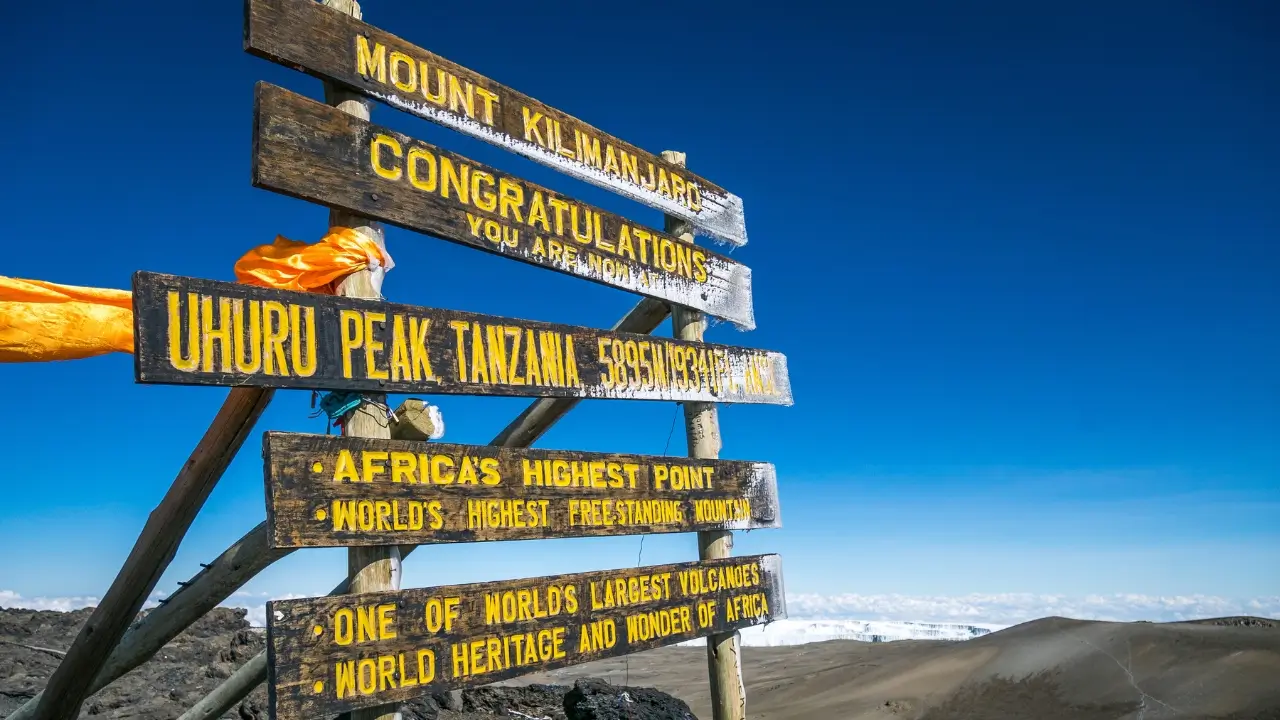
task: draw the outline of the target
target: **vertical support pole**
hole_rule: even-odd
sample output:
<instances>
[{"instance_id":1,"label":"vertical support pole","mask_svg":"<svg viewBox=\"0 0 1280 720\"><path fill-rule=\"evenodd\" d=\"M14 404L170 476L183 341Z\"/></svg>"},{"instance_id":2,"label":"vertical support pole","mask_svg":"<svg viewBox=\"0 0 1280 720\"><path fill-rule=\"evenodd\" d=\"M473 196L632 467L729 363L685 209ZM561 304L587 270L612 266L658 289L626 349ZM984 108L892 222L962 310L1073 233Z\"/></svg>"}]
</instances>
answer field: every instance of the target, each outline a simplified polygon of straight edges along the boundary
<instances>
[{"instance_id":1,"label":"vertical support pole","mask_svg":"<svg viewBox=\"0 0 1280 720\"><path fill-rule=\"evenodd\" d=\"M736 632L708 636L707 645L710 690L714 720L746 720L745 691L742 678L738 637ZM685 426L689 458L718 459L721 446L717 407L715 403L685 402L684 407ZM673 337L684 341L703 342L707 321L703 313L679 305L672 305ZM732 532L727 530L697 532L700 560L726 558L732 556L733 542ZM664 218L664 231L690 242L694 240L691 224L687 221L667 214ZM661 158L683 168L686 162L685 152L663 151Z\"/></svg>"},{"instance_id":2,"label":"vertical support pole","mask_svg":"<svg viewBox=\"0 0 1280 720\"><path fill-rule=\"evenodd\" d=\"M356 594L400 589L401 555L398 546L348 547L348 569L349 593ZM390 424L385 412L379 406L386 406L386 394L372 394L364 396L364 401L347 416L343 429L344 436L387 439L391 437ZM367 122L371 116L371 101L327 82L325 88L325 102ZM350 275L340 283L336 293L342 297L381 298L380 281L367 269ZM329 225L350 227L375 239L382 245L385 237L383 228L377 222L331 207ZM402 720L397 704L391 704L353 711L349 716L351 720ZM357 0L323 0L324 5L361 20L363 14Z\"/></svg>"}]
</instances>

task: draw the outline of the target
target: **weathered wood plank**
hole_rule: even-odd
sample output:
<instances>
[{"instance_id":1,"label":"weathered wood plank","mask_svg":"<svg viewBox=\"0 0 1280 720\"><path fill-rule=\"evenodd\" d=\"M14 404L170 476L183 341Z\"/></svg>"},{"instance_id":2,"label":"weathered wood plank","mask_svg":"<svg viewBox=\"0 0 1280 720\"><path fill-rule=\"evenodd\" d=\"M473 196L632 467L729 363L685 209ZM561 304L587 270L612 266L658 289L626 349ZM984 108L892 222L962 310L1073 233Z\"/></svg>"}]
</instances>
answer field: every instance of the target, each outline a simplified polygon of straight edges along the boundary
<instances>
[{"instance_id":1,"label":"weathered wood plank","mask_svg":"<svg viewBox=\"0 0 1280 720\"><path fill-rule=\"evenodd\" d=\"M573 409L580 400L576 398L540 398L529 405L492 440L489 444L513 447L528 447L534 443L562 417ZM652 333L669 316L670 306L646 297L611 327L615 331L643 334Z\"/></svg>"},{"instance_id":2,"label":"weathered wood plank","mask_svg":"<svg viewBox=\"0 0 1280 720\"><path fill-rule=\"evenodd\" d=\"M410 699L439 690L487 684L528 674L641 651L775 620L786 616L781 561L777 554L709 561L381 593L268 602L268 634L269 702L276 720L315 718L368 706Z\"/></svg>"},{"instance_id":3,"label":"weathered wood plank","mask_svg":"<svg viewBox=\"0 0 1280 720\"><path fill-rule=\"evenodd\" d=\"M504 148L579 178L669 213L690 219L706 235L741 246L747 242L742 200L716 184L529 97L379 29L306 0L246 0L244 48L254 55L339 83L402 110Z\"/></svg>"},{"instance_id":4,"label":"weathered wood plank","mask_svg":"<svg viewBox=\"0 0 1280 720\"><path fill-rule=\"evenodd\" d=\"M333 206L422 233L650 297L698 309L748 330L754 328L750 269L725 256L587 204L400 133L370 123L273 85L259 82L256 90L253 185L313 202Z\"/></svg>"},{"instance_id":5,"label":"weathered wood plank","mask_svg":"<svg viewBox=\"0 0 1280 720\"><path fill-rule=\"evenodd\" d=\"M779 353L746 348L658 339L647 336L366 300L273 290L229 283L141 272L134 274L135 374L138 382L419 393L699 401L790 405L791 393L785 357Z\"/></svg>"},{"instance_id":6,"label":"weathered wood plank","mask_svg":"<svg viewBox=\"0 0 1280 720\"><path fill-rule=\"evenodd\" d=\"M273 548L320 547L441 543L684 532L701 530L775 528L780 526L775 467L766 463L721 460L695 461L654 456L525 449L271 432L263 434L267 513Z\"/></svg>"}]
</instances>

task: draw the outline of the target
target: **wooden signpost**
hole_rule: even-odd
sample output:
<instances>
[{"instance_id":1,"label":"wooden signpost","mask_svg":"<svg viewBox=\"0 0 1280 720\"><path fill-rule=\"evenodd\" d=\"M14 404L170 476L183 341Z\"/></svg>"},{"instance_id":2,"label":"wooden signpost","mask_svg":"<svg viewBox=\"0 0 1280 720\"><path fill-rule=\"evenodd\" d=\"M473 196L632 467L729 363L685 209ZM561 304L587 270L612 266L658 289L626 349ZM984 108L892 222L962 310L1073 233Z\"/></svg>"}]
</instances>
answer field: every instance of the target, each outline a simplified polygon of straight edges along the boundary
<instances>
[{"instance_id":1,"label":"wooden signpost","mask_svg":"<svg viewBox=\"0 0 1280 720\"><path fill-rule=\"evenodd\" d=\"M755 328L749 268L686 241L556 193L532 183L266 83L260 83L256 89L253 185L299 198L341 208L402 227L669 302L698 309L749 330Z\"/></svg>"},{"instance_id":2,"label":"wooden signpost","mask_svg":"<svg viewBox=\"0 0 1280 720\"><path fill-rule=\"evenodd\" d=\"M714 720L746 720L736 630L786 616L780 559L775 555L731 558L732 530L780 527L776 475L768 463L719 460L718 403L792 404L786 357L776 352L704 342L706 315L754 328L750 269L693 243L694 226L723 241L746 244L741 199L686 169L681 153L654 155L361 21L356 0L245 0L245 50L324 79L328 106L264 83L257 86L252 181L257 186L330 207L330 223L382 241L381 221L647 296L615 331L386 303L376 274L366 268L342 278L333 296L142 272L133 278L135 377L141 383L230 386L244 413L232 424L220 413L193 459L144 529L127 563L42 693L11 714L23 720L73 720L87 694L135 666L248 577L296 547L348 547L348 576L329 597L270 602L267 657L250 661L182 718L206 720L222 716L266 675L272 720L303 720L350 712L351 720L395 720L398 703L437 690L467 687L706 637ZM225 553L174 602L143 619L122 646L119 640L274 388L354 392L361 403L343 416L343 437L268 432L263 438L267 522ZM400 591L400 559L419 544L674 533L698 533L699 562ZM541 432L583 398L675 401L684 404L690 458L528 449ZM368 121L368 97L477 137L665 211L665 230L658 231ZM382 402L392 392L536 397L537 401L488 447L392 439ZM653 331L668 312L669 302L675 339L621 331Z\"/></svg>"},{"instance_id":3,"label":"wooden signpost","mask_svg":"<svg viewBox=\"0 0 1280 720\"><path fill-rule=\"evenodd\" d=\"M764 463L720 460L704 461L655 456L539 450L271 432L264 436L268 523L272 548L416 544L768 528L780 527L774 466Z\"/></svg>"},{"instance_id":4,"label":"wooden signpost","mask_svg":"<svg viewBox=\"0 0 1280 720\"><path fill-rule=\"evenodd\" d=\"M135 373L138 382L388 392L725 402L790 405L791 393L785 357L775 352L699 343L359 299L266 289L238 284L140 272L134 275Z\"/></svg>"},{"instance_id":5,"label":"wooden signpost","mask_svg":"<svg viewBox=\"0 0 1280 720\"><path fill-rule=\"evenodd\" d=\"M571 175L693 222L705 234L739 246L747 241L742 199L700 176L601 131L573 117L386 32L308 0L247 0L244 41L247 52L350 88L402 110L500 146Z\"/></svg>"},{"instance_id":6,"label":"wooden signpost","mask_svg":"<svg viewBox=\"0 0 1280 720\"><path fill-rule=\"evenodd\" d=\"M434 691L487 684L523 675L641 651L772 621L786 616L781 561L776 554L465 585L270 602L267 606L268 627L269 699L276 720L308 720L375 705L411 699Z\"/></svg>"}]
</instances>

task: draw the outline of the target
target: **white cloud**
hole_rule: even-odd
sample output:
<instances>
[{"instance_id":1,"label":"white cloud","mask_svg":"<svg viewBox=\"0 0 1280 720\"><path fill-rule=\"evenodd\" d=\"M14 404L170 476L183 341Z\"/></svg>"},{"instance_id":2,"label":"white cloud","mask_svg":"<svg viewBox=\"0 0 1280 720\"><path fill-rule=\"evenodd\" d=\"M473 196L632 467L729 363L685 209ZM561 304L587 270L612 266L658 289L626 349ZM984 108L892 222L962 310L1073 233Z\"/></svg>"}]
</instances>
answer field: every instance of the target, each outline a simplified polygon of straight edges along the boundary
<instances>
[{"instance_id":1,"label":"white cloud","mask_svg":"<svg viewBox=\"0 0 1280 720\"><path fill-rule=\"evenodd\" d=\"M1074 596L1020 593L953 596L862 595L854 594L827 595L805 594L788 595L787 601L788 617L793 620L840 620L951 623L989 627L1007 626L1047 616L1060 616L1078 619L1118 621L1147 620L1161 622L1240 615L1280 618L1280 596L1240 599L1206 595L1178 595L1166 596L1127 594ZM25 597L11 590L0 590L0 608L20 608L66 611L95 605L99 598L86 596L70 597ZM308 597L301 594L276 595L237 591L222 605L248 609L247 619L256 627L266 626L265 605L267 600ZM144 607L153 607L168 594L157 591Z\"/></svg>"},{"instance_id":2,"label":"white cloud","mask_svg":"<svg viewBox=\"0 0 1280 720\"><path fill-rule=\"evenodd\" d=\"M99 599L90 596L56 597L39 597L27 598L13 591L7 590L0 590L0 608L16 608L38 610L49 610L65 612L96 605Z\"/></svg>"},{"instance_id":3,"label":"white cloud","mask_svg":"<svg viewBox=\"0 0 1280 720\"><path fill-rule=\"evenodd\" d=\"M10 590L0 590L0 608L14 608L66 612L96 606L101 598L94 596L82 596L48 597L43 596L27 597ZM144 609L159 606L159 600L168 595L158 590L153 592L151 596L143 605Z\"/></svg>"},{"instance_id":4,"label":"white cloud","mask_svg":"<svg viewBox=\"0 0 1280 720\"><path fill-rule=\"evenodd\" d=\"M801 594L788 596L788 613L791 618L883 620L999 625L1011 625L1046 616L1059 616L1077 619L1119 621L1145 620L1162 622L1239 615L1280 617L1280 597L1237 599L1205 595L1174 595L1166 596L1126 594L1075 596L1021 593L950 596L862 595L854 594L828 595Z\"/></svg>"},{"instance_id":5,"label":"white cloud","mask_svg":"<svg viewBox=\"0 0 1280 720\"><path fill-rule=\"evenodd\" d=\"M236 591L228 600L223 602L222 606L228 607L247 608L247 619L253 627L266 627L266 601L271 600L294 599L312 597L304 594L293 594L273 595L266 593L251 593L244 591Z\"/></svg>"},{"instance_id":6,"label":"white cloud","mask_svg":"<svg viewBox=\"0 0 1280 720\"><path fill-rule=\"evenodd\" d=\"M0 590L0 608L13 608L67 612L98 605L100 598L93 596L48 597L42 596L26 597L12 590ZM248 609L247 618L254 627L265 627L265 601L273 599L288 599L306 597L306 595L290 594L279 596L272 596L266 593L253 593L241 590L236 592L220 605L227 607ZM143 606L144 610L159 606L159 601L172 593L156 590Z\"/></svg>"}]
</instances>

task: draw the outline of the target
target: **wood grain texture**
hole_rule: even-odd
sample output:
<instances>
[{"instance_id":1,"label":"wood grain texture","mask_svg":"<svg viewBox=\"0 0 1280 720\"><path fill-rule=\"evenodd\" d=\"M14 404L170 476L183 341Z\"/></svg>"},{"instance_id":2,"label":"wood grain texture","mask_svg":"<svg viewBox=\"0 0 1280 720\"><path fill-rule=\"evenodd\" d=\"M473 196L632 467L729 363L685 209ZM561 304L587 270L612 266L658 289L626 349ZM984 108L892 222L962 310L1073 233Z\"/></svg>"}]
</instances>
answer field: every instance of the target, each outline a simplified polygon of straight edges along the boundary
<instances>
[{"instance_id":1,"label":"wood grain texture","mask_svg":"<svg viewBox=\"0 0 1280 720\"><path fill-rule=\"evenodd\" d=\"M348 585L350 592L355 594L399 589L402 575L402 558L398 545L376 547L363 546L348 548ZM357 438L386 439L390 437L389 421L382 409L386 403L386 394L371 393L362 396L362 403L344 417L342 436ZM337 294L342 297L377 299L381 297L380 282L369 269L364 269L347 276L338 285ZM396 705L360 709L342 720L401 720L401 715ZM359 225L360 216L345 217L342 209L331 209L329 225ZM385 236L381 227L361 226L361 232L372 232L379 241L383 241ZM325 0L347 5L352 12L359 13L359 6L350 0Z\"/></svg>"},{"instance_id":2,"label":"wood grain texture","mask_svg":"<svg viewBox=\"0 0 1280 720\"><path fill-rule=\"evenodd\" d=\"M778 353L738 347L655 339L648 336L356 299L321 296L150 273L134 275L135 341L135 376L143 383L251 386L389 392L790 404L791 392L785 357Z\"/></svg>"},{"instance_id":3,"label":"wood grain texture","mask_svg":"<svg viewBox=\"0 0 1280 720\"><path fill-rule=\"evenodd\" d=\"M401 575L401 557L398 546L352 548L348 550L348 585L352 593L398 589ZM341 431L344 436L383 438L391 437L385 417L370 407L385 404L386 396L380 393L362 395L360 406L345 416ZM325 97L333 112L358 121L368 121L371 115L370 102L336 83L325 82ZM336 294L342 297L381 299L382 269L365 268L346 276L339 282ZM385 247L385 230L368 217L338 205L332 205L329 214L329 227L351 227ZM343 720L401 720L401 715L395 706L367 708L343 718ZM321 0L322 4L340 15L358 20L363 16L357 0Z\"/></svg>"},{"instance_id":4,"label":"wood grain texture","mask_svg":"<svg viewBox=\"0 0 1280 720\"><path fill-rule=\"evenodd\" d=\"M579 402L579 398L540 398L529 405L492 440L489 444L510 447L528 447L534 443L562 417L574 408ZM649 334L659 327L669 314L671 308L668 304L646 298L639 303L613 326L611 330L630 333Z\"/></svg>"},{"instance_id":5,"label":"wood grain texture","mask_svg":"<svg viewBox=\"0 0 1280 720\"><path fill-rule=\"evenodd\" d=\"M418 398L408 398L396 408L390 420L391 437L402 440L410 440L427 441L442 435L441 424L442 416L438 415L438 408L430 405Z\"/></svg>"},{"instance_id":6,"label":"wood grain texture","mask_svg":"<svg viewBox=\"0 0 1280 720\"><path fill-rule=\"evenodd\" d=\"M695 308L749 330L754 328L750 269L724 256L448 151L378 125L374 125L274 85L259 83L256 90L253 185L287 195L331 206L495 254L658 299Z\"/></svg>"},{"instance_id":7,"label":"wood grain texture","mask_svg":"<svg viewBox=\"0 0 1280 720\"><path fill-rule=\"evenodd\" d=\"M79 716L80 707L94 681L173 558L185 534L214 487L272 397L273 391L259 388L238 388L232 390L163 498L149 516L131 551L103 598L83 626L45 688L33 716L39 720L71 720Z\"/></svg>"},{"instance_id":8,"label":"wood grain texture","mask_svg":"<svg viewBox=\"0 0 1280 720\"><path fill-rule=\"evenodd\" d=\"M656 208L692 220L704 234L740 246L747 240L742 200L717 185L536 100L379 29L308 0L246 0L244 47L249 53L345 86L389 105L501 147Z\"/></svg>"},{"instance_id":9,"label":"wood grain texture","mask_svg":"<svg viewBox=\"0 0 1280 720\"><path fill-rule=\"evenodd\" d=\"M415 697L440 690L474 686L727 632L786 617L781 561L777 554L729 559L369 594L268 602L268 690L276 720L302 720Z\"/></svg>"},{"instance_id":10,"label":"wood grain texture","mask_svg":"<svg viewBox=\"0 0 1280 720\"><path fill-rule=\"evenodd\" d=\"M264 435L267 512L272 548L444 543L683 532L724 528L751 529L780 527L775 468L767 463L740 461L692 461L672 457L524 449L395 440L368 440L320 435L269 432Z\"/></svg>"},{"instance_id":11,"label":"wood grain texture","mask_svg":"<svg viewBox=\"0 0 1280 720\"><path fill-rule=\"evenodd\" d=\"M707 636L707 656L713 715L713 720L746 720L746 696L742 673L739 642L736 633L721 633ZM683 405L688 457L703 459L717 458L722 447L717 407L714 403L692 402ZM672 328L674 337L691 342L703 342L707 323L705 315L690 307L672 306ZM733 534L728 528L698 532L699 558L704 561L731 557L733 547ZM686 220L669 215L664 218L664 227L669 232L691 238ZM661 154L665 160L681 167L685 166L687 159L685 152L665 151Z\"/></svg>"}]
</instances>

